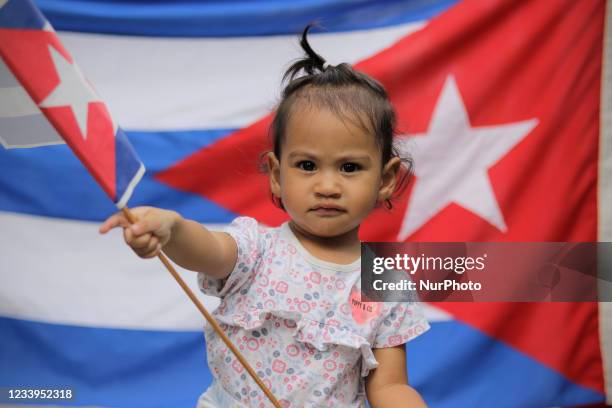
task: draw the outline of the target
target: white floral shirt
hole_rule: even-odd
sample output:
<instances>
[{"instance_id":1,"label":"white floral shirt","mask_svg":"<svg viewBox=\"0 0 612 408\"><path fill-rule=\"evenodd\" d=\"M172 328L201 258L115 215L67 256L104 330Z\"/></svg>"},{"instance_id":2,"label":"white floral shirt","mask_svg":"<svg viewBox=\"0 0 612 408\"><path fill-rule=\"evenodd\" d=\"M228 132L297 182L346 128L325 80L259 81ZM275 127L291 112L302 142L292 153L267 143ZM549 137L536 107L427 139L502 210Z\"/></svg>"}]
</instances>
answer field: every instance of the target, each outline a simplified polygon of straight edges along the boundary
<instances>
[{"instance_id":1,"label":"white floral shirt","mask_svg":"<svg viewBox=\"0 0 612 408\"><path fill-rule=\"evenodd\" d=\"M286 223L277 228L263 227L251 218L239 217L225 230L237 241L238 257L234 270L224 282L201 274L197 277L203 293L220 297L221 302L214 315L229 337L244 355L264 382L285 407L366 407L363 377L378 365L371 348L392 347L406 342L427 330L429 326L418 303L361 303L360 298L360 259L348 265L330 263L314 257L302 246ZM265 395L250 378L239 362L210 327L206 326L205 332L209 365L217 383L236 400L237 406L260 407L271 406Z\"/></svg>"}]
</instances>

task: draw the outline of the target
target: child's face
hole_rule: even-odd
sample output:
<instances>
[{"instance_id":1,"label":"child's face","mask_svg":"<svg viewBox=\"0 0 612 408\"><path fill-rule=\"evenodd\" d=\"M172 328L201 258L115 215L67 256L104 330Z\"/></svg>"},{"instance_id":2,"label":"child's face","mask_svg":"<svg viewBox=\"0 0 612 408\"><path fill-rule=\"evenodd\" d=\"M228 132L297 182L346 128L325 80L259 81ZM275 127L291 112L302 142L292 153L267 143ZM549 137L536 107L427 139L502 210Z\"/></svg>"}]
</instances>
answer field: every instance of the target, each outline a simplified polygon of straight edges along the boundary
<instances>
[{"instance_id":1,"label":"child's face","mask_svg":"<svg viewBox=\"0 0 612 408\"><path fill-rule=\"evenodd\" d=\"M388 199L395 186L395 174L399 165L399 159L391 159L383 170L381 153L374 136L349 120L343 120L325 109L303 109L292 113L286 129L286 135L281 151L280 163L270 153L271 185L272 193L281 198L285 209L296 224L308 233L321 237L336 237L352 231L356 234L360 224L378 202Z\"/></svg>"}]
</instances>

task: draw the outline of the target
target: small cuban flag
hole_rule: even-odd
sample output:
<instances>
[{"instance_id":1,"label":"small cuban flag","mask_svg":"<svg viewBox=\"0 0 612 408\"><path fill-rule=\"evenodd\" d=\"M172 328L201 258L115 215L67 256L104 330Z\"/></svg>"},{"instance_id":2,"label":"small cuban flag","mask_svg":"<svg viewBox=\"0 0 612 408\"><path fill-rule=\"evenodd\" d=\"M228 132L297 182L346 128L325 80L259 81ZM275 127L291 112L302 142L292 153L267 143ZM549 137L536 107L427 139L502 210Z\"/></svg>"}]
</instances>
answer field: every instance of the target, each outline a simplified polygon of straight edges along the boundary
<instances>
[{"instance_id":1,"label":"small cuban flag","mask_svg":"<svg viewBox=\"0 0 612 408\"><path fill-rule=\"evenodd\" d=\"M134 151L124 133L113 120L104 102L100 99L71 56L61 43L52 27L31 0L0 0L0 82L4 85L0 94L0 143L6 148L33 147L66 142L117 206L124 208L134 188L144 173L144 166Z\"/></svg>"}]
</instances>

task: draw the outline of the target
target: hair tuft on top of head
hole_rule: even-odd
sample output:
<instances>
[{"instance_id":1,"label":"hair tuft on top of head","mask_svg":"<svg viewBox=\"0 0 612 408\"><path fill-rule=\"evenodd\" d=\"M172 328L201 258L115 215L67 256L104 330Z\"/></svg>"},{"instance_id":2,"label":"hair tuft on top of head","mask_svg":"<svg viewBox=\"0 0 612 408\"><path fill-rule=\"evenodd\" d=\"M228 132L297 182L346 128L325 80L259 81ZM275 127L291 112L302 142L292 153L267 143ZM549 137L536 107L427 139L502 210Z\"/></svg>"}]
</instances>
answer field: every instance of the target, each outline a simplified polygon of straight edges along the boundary
<instances>
[{"instance_id":1,"label":"hair tuft on top of head","mask_svg":"<svg viewBox=\"0 0 612 408\"><path fill-rule=\"evenodd\" d=\"M306 74L311 75L315 74L317 70L323 72L325 69L326 60L312 49L307 38L308 32L317 25L314 24L308 24L302 33L300 41L300 47L305 51L305 56L295 62L288 68L283 77L283 82L288 80L291 81L303 70Z\"/></svg>"}]
</instances>

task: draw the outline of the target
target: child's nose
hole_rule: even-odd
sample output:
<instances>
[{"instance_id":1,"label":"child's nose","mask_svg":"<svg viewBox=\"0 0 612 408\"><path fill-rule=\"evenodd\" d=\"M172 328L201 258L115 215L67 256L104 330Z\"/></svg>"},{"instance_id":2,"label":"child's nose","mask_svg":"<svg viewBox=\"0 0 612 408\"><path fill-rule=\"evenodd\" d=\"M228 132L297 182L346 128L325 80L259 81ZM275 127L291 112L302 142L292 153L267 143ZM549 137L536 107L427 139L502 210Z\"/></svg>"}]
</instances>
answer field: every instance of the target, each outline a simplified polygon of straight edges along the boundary
<instances>
[{"instance_id":1,"label":"child's nose","mask_svg":"<svg viewBox=\"0 0 612 408\"><path fill-rule=\"evenodd\" d=\"M315 188L315 192L317 196L332 198L339 198L341 194L341 186L338 179L334 175L322 173L316 183Z\"/></svg>"}]
</instances>

